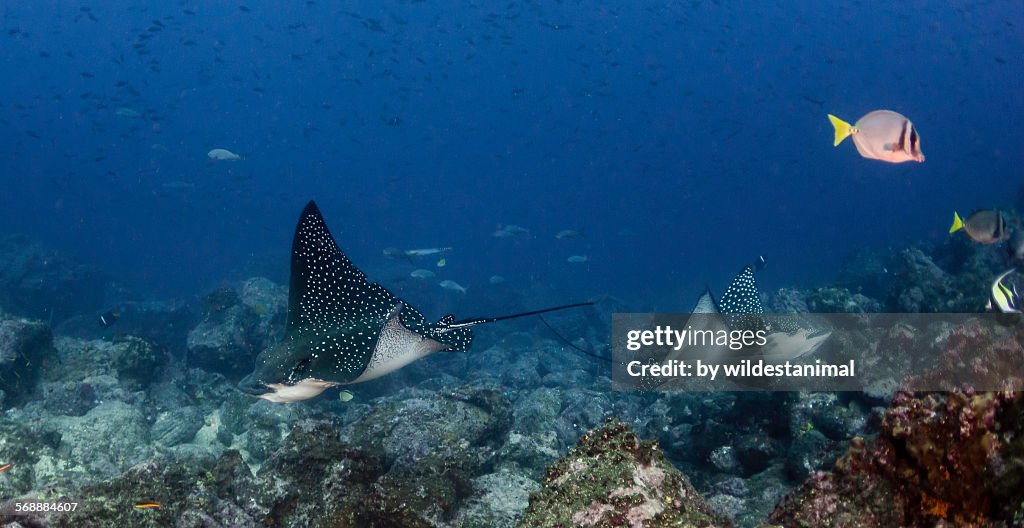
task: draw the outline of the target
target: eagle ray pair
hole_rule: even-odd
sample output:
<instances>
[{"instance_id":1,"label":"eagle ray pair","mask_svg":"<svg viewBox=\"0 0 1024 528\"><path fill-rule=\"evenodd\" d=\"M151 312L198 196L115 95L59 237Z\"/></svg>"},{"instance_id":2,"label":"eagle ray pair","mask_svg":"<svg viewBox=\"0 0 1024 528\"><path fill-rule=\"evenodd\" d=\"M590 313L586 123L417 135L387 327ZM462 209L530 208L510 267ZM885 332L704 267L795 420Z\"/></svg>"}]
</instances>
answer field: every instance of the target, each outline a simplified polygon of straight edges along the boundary
<instances>
[{"instance_id":1,"label":"eagle ray pair","mask_svg":"<svg viewBox=\"0 0 1024 528\"><path fill-rule=\"evenodd\" d=\"M281 341L257 356L255 369L239 383L240 390L276 403L294 402L314 397L330 387L367 381L386 375L432 353L442 351L467 352L473 340L471 327L481 324L588 305L593 303L578 303L498 317L476 318L456 321L451 314L432 324L415 308L400 299L378 283L370 283L363 272L356 268L335 242L315 202L310 201L302 212L293 238L290 285L286 333Z\"/></svg>"}]
</instances>

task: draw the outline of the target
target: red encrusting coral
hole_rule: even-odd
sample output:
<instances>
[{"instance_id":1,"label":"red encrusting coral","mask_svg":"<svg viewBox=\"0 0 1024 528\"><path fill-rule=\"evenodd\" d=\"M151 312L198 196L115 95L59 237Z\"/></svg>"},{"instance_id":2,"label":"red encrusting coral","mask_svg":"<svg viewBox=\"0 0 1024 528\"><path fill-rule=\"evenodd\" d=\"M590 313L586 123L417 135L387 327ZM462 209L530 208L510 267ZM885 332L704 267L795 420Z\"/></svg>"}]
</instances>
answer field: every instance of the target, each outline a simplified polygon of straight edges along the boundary
<instances>
[{"instance_id":1,"label":"red encrusting coral","mask_svg":"<svg viewBox=\"0 0 1024 528\"><path fill-rule=\"evenodd\" d=\"M884 414L879 437L870 443L858 438L830 472L817 472L777 506L769 521L789 527L854 526L1010 526L1024 511L1024 393L1011 391L979 392L966 385L947 393L898 391ZM1022 331L1018 326L996 332L982 325L968 324L953 329L944 344L942 354L934 369L904 383L907 388L952 379L958 368L991 386L1021 387L1020 367L1024 362Z\"/></svg>"}]
</instances>

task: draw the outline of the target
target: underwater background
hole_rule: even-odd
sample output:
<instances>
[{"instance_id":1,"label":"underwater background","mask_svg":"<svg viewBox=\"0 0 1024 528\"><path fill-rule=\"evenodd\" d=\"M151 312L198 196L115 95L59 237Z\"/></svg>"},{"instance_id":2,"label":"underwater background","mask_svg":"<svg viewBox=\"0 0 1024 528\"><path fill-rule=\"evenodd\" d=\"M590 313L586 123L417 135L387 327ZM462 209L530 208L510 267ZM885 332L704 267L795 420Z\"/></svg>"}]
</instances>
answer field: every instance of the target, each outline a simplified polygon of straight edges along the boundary
<instances>
[{"instance_id":1,"label":"underwater background","mask_svg":"<svg viewBox=\"0 0 1024 528\"><path fill-rule=\"evenodd\" d=\"M626 294L670 310L674 295L690 295L707 281L725 281L739 263L765 252L774 270L764 280L805 286L832 279L841 259L855 250L924 240L943 241L952 210L1011 205L1019 181L1022 67L1019 21L1024 9L1018 2L932 2L875 4L681 2L641 5L505 2L452 5L423 2L289 3L199 4L118 2L82 6L58 2L5 4L4 82L0 86L5 194L11 197L0 212L5 231L28 234L95 264L135 289L188 294L259 271L285 276L283 258L295 212L314 197L341 228L342 247L365 266L379 265L382 248L454 246L451 275L473 286L496 274L535 277L571 294ZM828 112L851 120L875 108L891 108L911 117L920 132L928 164L873 164L829 145ZM491 234L502 224L524 225L534 235L527 241L494 240ZM205 155L215 147L243 154L245 163L213 163ZM583 229L587 237L562 244L551 236L563 229ZM564 262L572 253L591 256L583 271Z\"/></svg>"},{"instance_id":2,"label":"underwater background","mask_svg":"<svg viewBox=\"0 0 1024 528\"><path fill-rule=\"evenodd\" d=\"M779 525L801 525L784 496L826 471L861 438L885 437L885 423L927 409L990 408L1003 433L1021 428L1019 397L1009 394L974 400L892 404L895 388L875 394L624 394L611 391L609 364L566 345L607 352L612 312L688 312L707 285L720 293L741 267L764 254L767 265L757 278L766 308L779 311L982 312L994 276L1020 263L1005 244L981 245L948 232L951 214L996 207L1017 230L1024 212L1024 60L1024 4L1018 1L811 2L366 2L5 2L0 12L0 410L0 490L0 501L25 496L108 497L75 516L20 520L24 525L335 526L546 526L561 514L580 525L658 525L639 515L538 510L574 498L527 498L558 478L556 464L579 439L585 454L620 445L644 467L664 450L663 473L636 476L652 488L687 477L710 504L693 507L705 524L755 526L775 510ZM468 355L430 357L386 378L353 387L351 402L332 393L285 407L242 395L233 387L284 330L291 240L299 210L315 198L340 247L359 269L433 320L511 313L564 303L594 300L594 308L550 316L554 331L532 319L482 326ZM1023 515L1019 437L985 496L962 497L934 486L905 508L928 516L845 521L852 526L931 520L1004 522ZM849 121L883 107L911 118L927 162L892 164L861 158L849 143L833 148L829 112ZM109 506L134 488L165 507L149 510ZM349 499L310 499L326 482L350 490ZM972 334L969 346L1003 350L996 337ZM658 438L661 448L629 451L641 439ZM960 480L993 481L993 473L980 469ZM445 251L409 258L401 251L435 248ZM227 149L240 159L213 159L212 149ZM963 467L991 468L994 459L982 457ZM604 424L605 443L583 434ZM442 478L409 461L448 469ZM334 468L313 475L295 468Z\"/></svg>"}]
</instances>

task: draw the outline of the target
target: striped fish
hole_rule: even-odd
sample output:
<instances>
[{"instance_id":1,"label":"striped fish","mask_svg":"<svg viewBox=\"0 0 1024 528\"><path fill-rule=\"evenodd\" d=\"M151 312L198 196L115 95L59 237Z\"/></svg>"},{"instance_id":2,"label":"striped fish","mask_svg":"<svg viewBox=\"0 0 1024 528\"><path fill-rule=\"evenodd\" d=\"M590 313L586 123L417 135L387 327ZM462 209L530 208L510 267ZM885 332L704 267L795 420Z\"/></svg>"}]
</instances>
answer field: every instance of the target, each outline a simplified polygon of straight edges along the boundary
<instances>
[{"instance_id":1,"label":"striped fish","mask_svg":"<svg viewBox=\"0 0 1024 528\"><path fill-rule=\"evenodd\" d=\"M993 282L990 288L990 295L987 307L990 310L1001 313L1021 313L1024 308L1024 299L1018 290L1016 284L1008 287L1004 284L1004 280L1010 275L1014 273L1017 269L1013 268L998 276Z\"/></svg>"},{"instance_id":2,"label":"striped fish","mask_svg":"<svg viewBox=\"0 0 1024 528\"><path fill-rule=\"evenodd\" d=\"M888 110L877 110L865 115L852 125L829 113L828 117L834 128L834 146L838 146L847 137L852 136L854 144L862 157L894 163L913 161L922 162L926 159L921 150L920 138L912 122L904 116L896 112Z\"/></svg>"}]
</instances>

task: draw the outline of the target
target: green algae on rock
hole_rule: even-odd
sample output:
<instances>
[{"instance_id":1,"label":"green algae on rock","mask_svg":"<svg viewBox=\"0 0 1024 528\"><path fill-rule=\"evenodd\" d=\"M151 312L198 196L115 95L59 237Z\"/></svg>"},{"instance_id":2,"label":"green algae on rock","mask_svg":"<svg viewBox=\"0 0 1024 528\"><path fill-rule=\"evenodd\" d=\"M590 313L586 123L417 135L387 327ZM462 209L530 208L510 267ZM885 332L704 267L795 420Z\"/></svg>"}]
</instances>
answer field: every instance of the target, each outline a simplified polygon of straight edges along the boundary
<instances>
[{"instance_id":1,"label":"green algae on rock","mask_svg":"<svg viewBox=\"0 0 1024 528\"><path fill-rule=\"evenodd\" d=\"M637 528L682 527L709 527L730 526L730 522L718 518L685 476L665 460L655 441L642 441L622 422L611 418L602 426L585 434L567 455L547 470L541 490L531 495L530 504L519 526L524 528L584 526L600 527L627 526Z\"/></svg>"}]
</instances>

